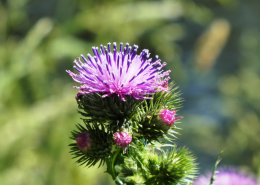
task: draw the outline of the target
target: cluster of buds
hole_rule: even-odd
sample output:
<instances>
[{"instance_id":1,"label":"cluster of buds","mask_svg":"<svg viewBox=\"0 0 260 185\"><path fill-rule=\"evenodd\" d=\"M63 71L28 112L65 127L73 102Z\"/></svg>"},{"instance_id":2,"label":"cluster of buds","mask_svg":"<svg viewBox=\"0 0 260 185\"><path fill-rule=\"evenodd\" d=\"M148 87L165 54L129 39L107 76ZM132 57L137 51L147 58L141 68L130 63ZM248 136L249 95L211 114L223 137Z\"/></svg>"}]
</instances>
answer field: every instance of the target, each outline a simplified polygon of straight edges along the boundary
<instances>
[{"instance_id":1,"label":"cluster of buds","mask_svg":"<svg viewBox=\"0 0 260 185\"><path fill-rule=\"evenodd\" d=\"M138 159L138 148L146 147L146 143L152 144L159 141L160 138L167 138L167 134L173 135L176 134L176 130L175 122L183 117L176 117L176 112L179 107L181 100L172 85L168 85L170 70L165 72L162 68L167 64L162 62L157 55L153 58L149 58L151 53L145 48L138 56L137 51L138 47L136 44L132 47L127 43L124 48L121 42L118 51L117 44L113 42L113 49L109 42L107 46L100 45L100 50L96 47L92 47L94 57L89 54L74 61L76 73L67 70L72 79L82 85L74 87L79 90L76 97L79 109L79 113L83 116L84 126L80 125L77 126L78 130L72 132L72 138L74 141L71 145L71 151L75 157L79 158L77 162L91 166L100 161L100 165L107 163L108 168L107 172L111 174L114 179L120 179L119 177L115 177L114 164L113 160L117 158L118 153L122 153L121 157L126 157L127 150L129 155L136 155L135 158ZM195 170L191 169L190 173L185 170L186 175L180 176L179 180L193 177ZM185 172L176 170L172 176L175 177L175 172L182 174ZM147 173L151 173L148 169Z\"/></svg>"}]
</instances>

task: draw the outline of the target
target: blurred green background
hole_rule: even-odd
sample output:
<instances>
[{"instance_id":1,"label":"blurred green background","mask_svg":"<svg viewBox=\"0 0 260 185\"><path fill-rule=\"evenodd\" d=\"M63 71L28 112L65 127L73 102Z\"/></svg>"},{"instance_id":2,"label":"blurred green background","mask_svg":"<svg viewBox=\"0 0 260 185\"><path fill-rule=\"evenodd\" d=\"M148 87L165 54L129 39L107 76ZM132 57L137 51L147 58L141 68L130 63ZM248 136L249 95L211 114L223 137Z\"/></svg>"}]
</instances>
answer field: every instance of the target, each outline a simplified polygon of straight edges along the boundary
<instances>
[{"instance_id":1,"label":"blurred green background","mask_svg":"<svg viewBox=\"0 0 260 185\"><path fill-rule=\"evenodd\" d=\"M80 117L77 113L77 107L74 97L78 91L71 86L76 85L65 71L72 68L74 59L83 54L91 53L91 46L97 46L111 42L121 42L139 45L139 51L145 48L150 50L152 58L156 54L169 65L165 66L172 71L171 78L180 88L185 101L178 115L184 115L181 126L181 134L176 142L181 146L187 146L197 156L201 173L212 168L218 154L222 149L227 148L223 156L222 165L234 165L253 172L260 177L260 37L260 0L152 0L148 1L134 0L1 0L0 7L0 130L0 185L72 185L86 184L90 185L113 184L109 175L102 173L105 169L79 167L71 157L69 153L70 131L75 128L75 124L80 122Z\"/></svg>"}]
</instances>

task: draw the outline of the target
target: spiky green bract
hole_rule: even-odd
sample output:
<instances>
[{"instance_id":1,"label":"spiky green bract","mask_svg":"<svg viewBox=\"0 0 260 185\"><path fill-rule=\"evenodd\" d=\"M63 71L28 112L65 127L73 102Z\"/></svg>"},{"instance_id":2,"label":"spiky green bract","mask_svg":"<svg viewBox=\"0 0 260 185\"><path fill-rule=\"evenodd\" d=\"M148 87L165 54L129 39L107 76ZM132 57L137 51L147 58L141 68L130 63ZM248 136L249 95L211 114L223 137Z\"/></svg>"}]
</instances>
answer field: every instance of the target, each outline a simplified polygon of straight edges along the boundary
<instances>
[{"instance_id":1,"label":"spiky green bract","mask_svg":"<svg viewBox=\"0 0 260 185\"><path fill-rule=\"evenodd\" d=\"M133 166L135 162L134 162L131 157L129 159L128 154L124 153L123 155L122 150L117 150L112 153L112 155L106 160L107 168L106 173L110 174L115 182L117 184L121 184L119 185L126 184L131 184L135 185L138 184L135 180L131 180L131 176L133 175L132 169L128 169L128 165L131 166L131 163L133 163Z\"/></svg>"},{"instance_id":2,"label":"spiky green bract","mask_svg":"<svg viewBox=\"0 0 260 185\"><path fill-rule=\"evenodd\" d=\"M144 100L142 104L138 107L138 113L135 117L136 121L135 132L136 132L142 137L150 142L153 140L158 140L158 138L163 137L166 139L171 140L165 135L168 134L173 137L177 134L176 129L176 125L170 126L163 123L159 118L159 114L162 109L166 109L173 110L180 108L181 102L182 102L182 98L180 98L180 93L175 91L179 88L172 85L171 83L169 92L165 92L163 91L157 92L152 98L154 99L148 100Z\"/></svg>"},{"instance_id":3,"label":"spiky green bract","mask_svg":"<svg viewBox=\"0 0 260 185\"><path fill-rule=\"evenodd\" d=\"M157 154L153 153L149 153L148 156L148 160L147 167L150 173L150 175L149 176L145 176L145 180L146 180L144 184L149 185L168 185L170 184L175 185L179 185L191 183L196 176L197 172L197 169L194 156L185 148L183 148L177 149L177 148L176 144L174 147L170 149L165 152L163 152L163 155L158 156Z\"/></svg>"},{"instance_id":4,"label":"spiky green bract","mask_svg":"<svg viewBox=\"0 0 260 185\"><path fill-rule=\"evenodd\" d=\"M115 166L115 168L118 173L118 175L116 181L119 184L125 184L130 185L143 184L145 181L140 170L137 165L136 161L132 160L134 159L130 157L125 157L124 160L124 164L119 165Z\"/></svg>"},{"instance_id":5,"label":"spiky green bract","mask_svg":"<svg viewBox=\"0 0 260 185\"><path fill-rule=\"evenodd\" d=\"M97 121L101 123L104 123L109 122L109 124L113 127L120 127L124 124L125 120L129 120L136 112L136 107L143 101L141 100L136 100L135 98L128 96L126 96L126 101L122 101L121 98L116 95L112 95L109 97L101 98L102 95L98 93L95 93L91 94L87 94L83 96L81 96L81 98L77 100L79 111L80 114L84 116L84 119L92 121Z\"/></svg>"},{"instance_id":6,"label":"spiky green bract","mask_svg":"<svg viewBox=\"0 0 260 185\"><path fill-rule=\"evenodd\" d=\"M71 138L74 142L75 143L70 144L70 152L71 154L72 152L73 158L79 158L76 162L81 164L79 165L84 165L84 164L89 167L93 166L99 162L100 162L99 167L103 164L105 163L105 159L110 156L112 148L113 143L112 134L106 131L103 125L99 125L95 122L94 122L90 125L89 123L85 122L85 126L80 125L80 124L76 125L78 130L72 132L72 136ZM88 134L90 141L90 145L85 151L81 151L78 147L76 141L77 137L83 133L88 133Z\"/></svg>"},{"instance_id":7,"label":"spiky green bract","mask_svg":"<svg viewBox=\"0 0 260 185\"><path fill-rule=\"evenodd\" d=\"M157 145L148 145L147 147L141 146L140 142L135 145L131 144L133 146L129 152L129 155L124 158L124 164L115 167L118 172L117 180L123 184L131 185L134 184L159 185L186 185L192 182L195 177L197 173L197 167L195 161L195 159L191 153L184 148L177 149L177 145L171 145L173 148L166 150L166 152L160 149L156 154L155 150L155 146L160 147L162 146L158 143ZM159 157L158 152L160 151L161 155Z\"/></svg>"},{"instance_id":8,"label":"spiky green bract","mask_svg":"<svg viewBox=\"0 0 260 185\"><path fill-rule=\"evenodd\" d=\"M131 185L142 184L146 181L145 180L142 173L146 173L145 166L143 166L144 163L147 150L146 150L144 145L143 145L142 141L136 141L135 143L133 142L131 143L131 147L129 147L128 153L124 155L123 161L119 164L115 166L115 169L118 175L115 181L118 184Z\"/></svg>"}]
</instances>

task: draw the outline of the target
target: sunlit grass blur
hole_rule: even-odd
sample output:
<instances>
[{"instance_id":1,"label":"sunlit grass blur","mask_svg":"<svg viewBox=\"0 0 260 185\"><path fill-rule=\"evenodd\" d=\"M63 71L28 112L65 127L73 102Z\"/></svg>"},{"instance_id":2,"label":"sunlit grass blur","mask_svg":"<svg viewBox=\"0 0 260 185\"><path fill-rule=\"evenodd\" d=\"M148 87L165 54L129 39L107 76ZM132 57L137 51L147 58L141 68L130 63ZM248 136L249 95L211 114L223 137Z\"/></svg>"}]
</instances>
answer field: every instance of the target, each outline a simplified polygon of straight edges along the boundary
<instances>
[{"instance_id":1,"label":"sunlit grass blur","mask_svg":"<svg viewBox=\"0 0 260 185\"><path fill-rule=\"evenodd\" d=\"M166 67L172 71L171 78L180 88L185 101L179 114L183 115L181 135L176 142L181 146L186 145L197 157L200 164L201 172L211 169L219 152L226 148L221 165L234 165L250 171L260 176L260 56L260 24L259 15L260 1L225 0L213 0L209 2L202 0L159 0L147 1L127 0L123 1L115 0L99 0L95 1L73 0L1 0L0 5L0 148L0 185L56 185L87 184L92 185L113 184L110 176L103 173L106 167L89 169L77 165L69 153L70 132L80 120L75 99L77 91L71 87L76 85L64 70L73 68L73 60L82 54L91 53L91 47L110 42L121 42L139 45L139 51L145 48L150 50L152 56L159 55L162 60L168 63Z\"/></svg>"}]
</instances>

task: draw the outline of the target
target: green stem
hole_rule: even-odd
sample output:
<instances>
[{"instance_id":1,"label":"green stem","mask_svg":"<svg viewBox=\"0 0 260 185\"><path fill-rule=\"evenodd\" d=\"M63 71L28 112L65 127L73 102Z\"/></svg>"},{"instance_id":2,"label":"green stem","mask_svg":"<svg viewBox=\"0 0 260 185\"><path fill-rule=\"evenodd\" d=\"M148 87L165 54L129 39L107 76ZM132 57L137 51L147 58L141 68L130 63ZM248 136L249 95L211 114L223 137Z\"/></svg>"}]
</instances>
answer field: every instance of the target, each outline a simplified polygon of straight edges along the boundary
<instances>
[{"instance_id":1,"label":"green stem","mask_svg":"<svg viewBox=\"0 0 260 185\"><path fill-rule=\"evenodd\" d=\"M221 160L220 156L221 156L224 151L224 150L220 152L218 156L217 160L214 167L210 181L209 185L213 185L213 183L216 171L217 166Z\"/></svg>"},{"instance_id":2,"label":"green stem","mask_svg":"<svg viewBox=\"0 0 260 185\"><path fill-rule=\"evenodd\" d=\"M115 161L120 151L121 150L117 150L114 154L111 160L109 159L106 160L107 168L107 173L108 173L112 176L113 180L115 180L117 176L116 172L114 166L115 168Z\"/></svg>"},{"instance_id":3,"label":"green stem","mask_svg":"<svg viewBox=\"0 0 260 185\"><path fill-rule=\"evenodd\" d=\"M120 151L121 150L117 150L117 151L114 156L113 156L111 165L112 171L112 176L114 180L116 177L116 173L114 167L115 167L114 162L115 164L115 160L117 156Z\"/></svg>"}]
</instances>

